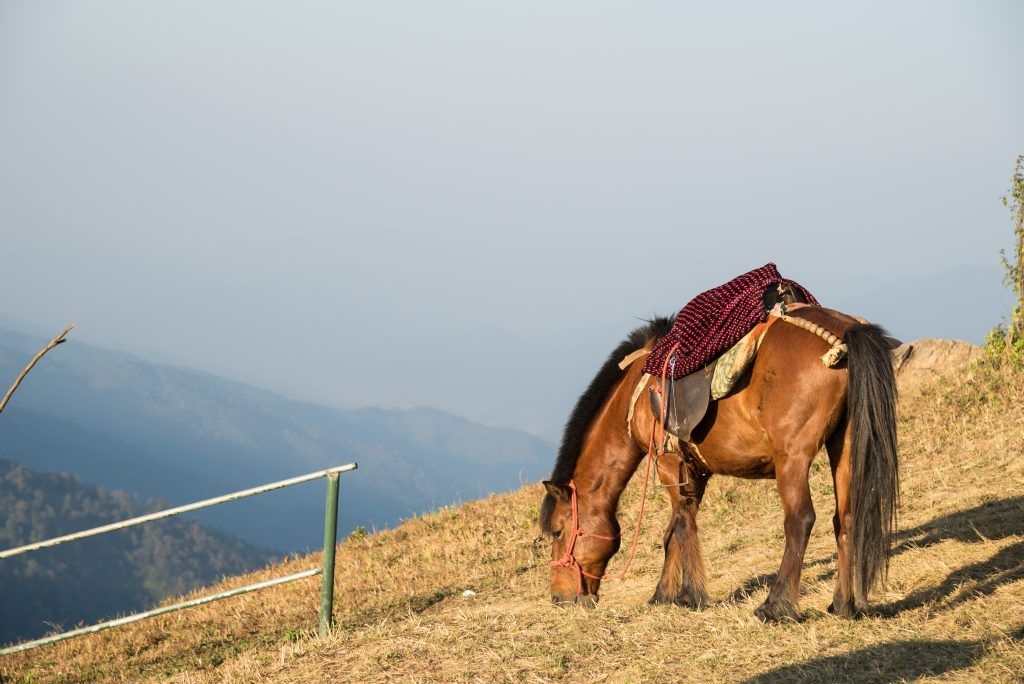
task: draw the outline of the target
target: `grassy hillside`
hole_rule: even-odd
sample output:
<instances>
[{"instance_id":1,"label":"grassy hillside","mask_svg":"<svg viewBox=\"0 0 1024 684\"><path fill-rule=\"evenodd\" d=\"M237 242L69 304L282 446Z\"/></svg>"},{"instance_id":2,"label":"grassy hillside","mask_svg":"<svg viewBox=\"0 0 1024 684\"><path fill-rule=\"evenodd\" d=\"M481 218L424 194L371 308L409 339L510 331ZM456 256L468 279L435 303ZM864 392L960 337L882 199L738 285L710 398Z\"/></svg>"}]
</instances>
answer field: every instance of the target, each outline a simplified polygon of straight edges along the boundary
<instances>
[{"instance_id":1,"label":"grassy hillside","mask_svg":"<svg viewBox=\"0 0 1024 684\"><path fill-rule=\"evenodd\" d=\"M597 610L555 609L547 597L549 545L535 541L539 486L419 517L390 532L347 540L339 550L337 628L327 639L314 636L318 580L309 580L4 659L0 671L12 681L276 681L493 680L830 681L851 677L877 681L923 678L1019 682L1024 659L1024 373L978 366L904 398L900 408L904 494L899 535L888 587L873 596L875 615L852 623L825 614L834 586L834 543L830 524L832 491L827 465L822 458L814 467L812 485L818 517L806 558L802 599L802 623L763 626L752 617L777 569L782 547L781 511L773 483L713 478L700 517L712 604L702 612L646 604L661 569L660 539L668 504L659 491L644 526L637 562L625 581L607 581ZM230 586L317 565L318 556L296 558L270 571L228 580ZM633 478L620 516L626 528L636 519L639 482Z\"/></svg>"}]
</instances>

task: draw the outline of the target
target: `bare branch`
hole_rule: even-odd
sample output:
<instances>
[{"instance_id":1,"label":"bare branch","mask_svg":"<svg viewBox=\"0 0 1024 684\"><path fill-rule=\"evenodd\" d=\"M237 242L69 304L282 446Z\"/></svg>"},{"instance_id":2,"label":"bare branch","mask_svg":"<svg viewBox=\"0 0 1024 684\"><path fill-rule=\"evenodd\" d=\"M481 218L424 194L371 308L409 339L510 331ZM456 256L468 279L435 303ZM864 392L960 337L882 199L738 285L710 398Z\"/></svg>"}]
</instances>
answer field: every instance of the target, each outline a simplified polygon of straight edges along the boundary
<instances>
[{"instance_id":1,"label":"bare branch","mask_svg":"<svg viewBox=\"0 0 1024 684\"><path fill-rule=\"evenodd\" d=\"M0 412L2 412L14 392L19 386L24 378L45 353L56 346L66 341L65 337L76 325L72 323L37 353L25 368L18 376L0 403Z\"/></svg>"}]
</instances>

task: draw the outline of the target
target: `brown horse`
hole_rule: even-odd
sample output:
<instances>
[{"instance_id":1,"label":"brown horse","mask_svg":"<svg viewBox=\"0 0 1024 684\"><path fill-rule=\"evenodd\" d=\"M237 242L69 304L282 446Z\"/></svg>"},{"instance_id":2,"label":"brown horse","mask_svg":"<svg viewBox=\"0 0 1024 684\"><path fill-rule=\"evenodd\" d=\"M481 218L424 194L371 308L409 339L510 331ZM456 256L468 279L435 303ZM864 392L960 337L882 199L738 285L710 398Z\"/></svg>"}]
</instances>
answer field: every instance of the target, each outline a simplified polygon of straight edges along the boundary
<instances>
[{"instance_id":1,"label":"brown horse","mask_svg":"<svg viewBox=\"0 0 1024 684\"><path fill-rule=\"evenodd\" d=\"M833 476L836 506L833 523L838 549L838 581L830 611L851 618L867 609L867 592L886 574L891 541L895 528L899 485L896 437L896 388L888 339L882 329L829 309L803 307L796 314L841 336L848 348L847 356L834 367L826 367L820 358L830 347L818 336L778 320L767 326L755 361L730 395L713 402L681 453L664 452L657 460L658 477L666 487L673 511L664 539L665 565L651 601L700 608L707 603L704 564L697 535L697 513L710 474L776 479L784 514L785 544L780 570L767 599L754 613L762 620L798 619L799 582L805 550L815 517L808 481L810 464L823 445L827 450ZM642 363L633 363L624 371L617 365L626 355L642 347L649 349L671 328L667 319L658 319L637 330L613 352L580 399L568 421L554 471L541 507L541 529L553 537L551 595L554 602L594 606L609 560L619 550L621 536L616 514L621 493L644 457L658 424L644 390L627 429L631 398L642 377Z\"/></svg>"}]
</instances>

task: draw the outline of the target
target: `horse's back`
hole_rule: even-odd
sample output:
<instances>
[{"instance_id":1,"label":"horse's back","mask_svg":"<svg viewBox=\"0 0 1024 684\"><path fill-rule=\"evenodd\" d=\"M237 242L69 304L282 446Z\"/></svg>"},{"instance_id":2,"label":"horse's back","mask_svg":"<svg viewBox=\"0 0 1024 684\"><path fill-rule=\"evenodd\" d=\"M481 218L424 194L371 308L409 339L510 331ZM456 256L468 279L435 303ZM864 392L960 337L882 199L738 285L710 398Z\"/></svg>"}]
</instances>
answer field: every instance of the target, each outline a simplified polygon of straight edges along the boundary
<instances>
[{"instance_id":1,"label":"horse's back","mask_svg":"<svg viewBox=\"0 0 1024 684\"><path fill-rule=\"evenodd\" d=\"M841 421L845 401L847 374L844 362L834 367L826 367L820 357L831 348L822 338L798 327L777 319L768 327L748 375L731 395L712 403L707 417L694 433L693 439L713 472L744 477L774 477L777 464L789 454L817 450ZM801 307L792 312L841 336L860 321L842 313L816 307Z\"/></svg>"}]
</instances>

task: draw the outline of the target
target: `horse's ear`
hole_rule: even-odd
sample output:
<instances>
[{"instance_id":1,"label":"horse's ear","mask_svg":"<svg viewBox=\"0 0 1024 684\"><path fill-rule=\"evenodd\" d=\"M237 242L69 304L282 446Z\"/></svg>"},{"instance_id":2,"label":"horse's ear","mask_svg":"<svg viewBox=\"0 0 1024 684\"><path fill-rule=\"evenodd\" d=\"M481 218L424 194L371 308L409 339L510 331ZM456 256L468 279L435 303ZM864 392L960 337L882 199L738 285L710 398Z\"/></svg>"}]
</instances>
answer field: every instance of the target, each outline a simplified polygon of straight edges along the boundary
<instances>
[{"instance_id":1,"label":"horse's ear","mask_svg":"<svg viewBox=\"0 0 1024 684\"><path fill-rule=\"evenodd\" d=\"M554 482L552 481L544 481L543 484L549 494L559 501L566 503L570 502L571 498L571 490L568 485Z\"/></svg>"}]
</instances>

